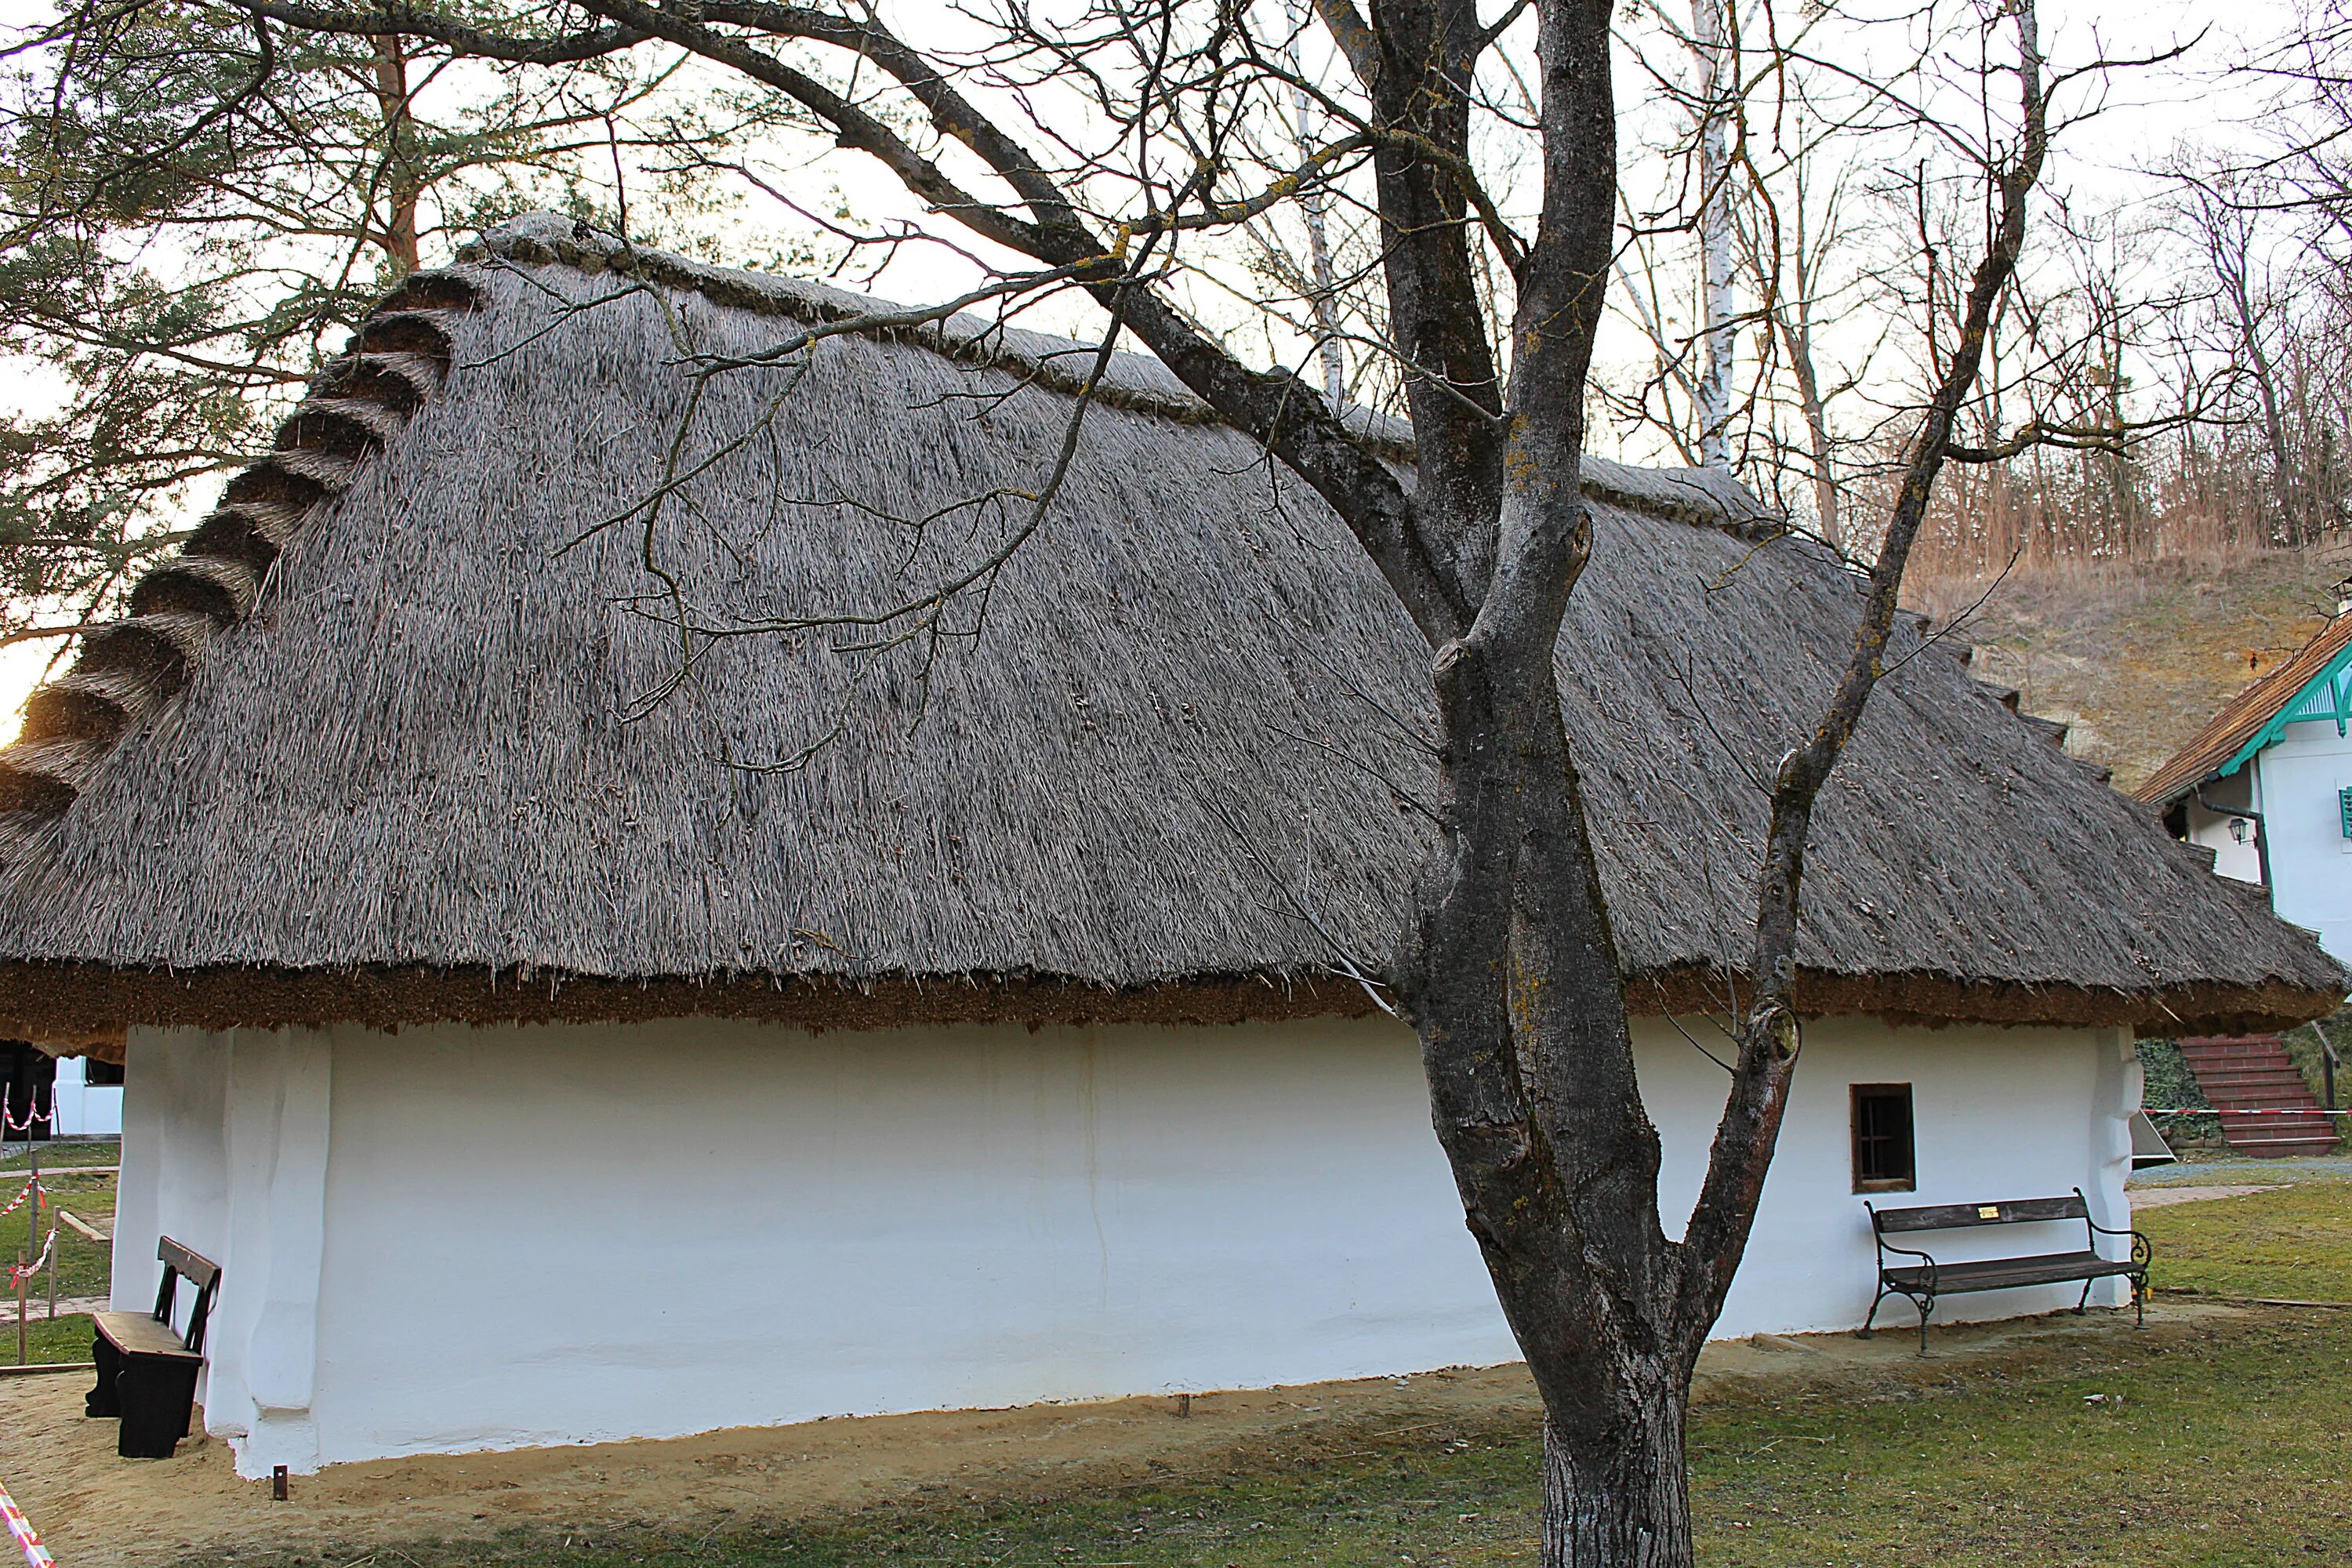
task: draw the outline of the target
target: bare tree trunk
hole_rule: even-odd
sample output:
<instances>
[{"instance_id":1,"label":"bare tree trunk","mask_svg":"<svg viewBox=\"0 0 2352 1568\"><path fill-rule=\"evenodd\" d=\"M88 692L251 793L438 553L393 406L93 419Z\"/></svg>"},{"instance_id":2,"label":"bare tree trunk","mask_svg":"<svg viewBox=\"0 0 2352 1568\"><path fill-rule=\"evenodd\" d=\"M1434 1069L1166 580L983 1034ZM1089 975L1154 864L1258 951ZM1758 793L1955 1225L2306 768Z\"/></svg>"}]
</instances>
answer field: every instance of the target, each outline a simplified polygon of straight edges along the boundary
<instances>
[{"instance_id":1,"label":"bare tree trunk","mask_svg":"<svg viewBox=\"0 0 2352 1568\"><path fill-rule=\"evenodd\" d=\"M2273 465L2271 506L2262 509L2284 519L2290 542L2302 543L2305 521L2279 377L2263 338L2262 312L2253 296L2251 236L2245 217L2209 195L2198 211L2214 278L2226 302L2246 370L2253 383L2261 410L2261 429Z\"/></svg>"},{"instance_id":2,"label":"bare tree trunk","mask_svg":"<svg viewBox=\"0 0 2352 1568\"><path fill-rule=\"evenodd\" d=\"M1843 549L1843 531L1834 467L1834 447L1812 352L1810 300L1805 295L1806 280L1801 272L1793 315L1786 309L1775 312L1798 392L1801 410L1806 424L1812 485L1822 538L1834 548Z\"/></svg>"},{"instance_id":3,"label":"bare tree trunk","mask_svg":"<svg viewBox=\"0 0 2352 1568\"><path fill-rule=\"evenodd\" d=\"M1756 202L1734 226L1763 317L1785 355L1805 427L1805 451L1821 536L1834 548L1844 548L1844 532L1837 476L1836 447L1815 353L1815 327L1823 275L1841 242L1843 181L1833 179L1816 231L1813 212L1820 195L1814 182L1814 153L1805 141L1809 133L1801 115L1794 132L1798 146L1786 169L1790 185L1777 222Z\"/></svg>"}]
</instances>

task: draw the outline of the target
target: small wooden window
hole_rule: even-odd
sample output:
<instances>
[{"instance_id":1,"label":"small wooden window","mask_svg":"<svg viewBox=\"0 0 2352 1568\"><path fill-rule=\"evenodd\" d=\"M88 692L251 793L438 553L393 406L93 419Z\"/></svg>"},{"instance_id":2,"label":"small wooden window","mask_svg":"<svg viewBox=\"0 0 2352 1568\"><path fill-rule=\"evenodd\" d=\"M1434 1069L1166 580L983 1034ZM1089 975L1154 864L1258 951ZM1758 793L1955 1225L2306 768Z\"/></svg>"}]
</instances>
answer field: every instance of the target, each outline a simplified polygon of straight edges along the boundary
<instances>
[{"instance_id":1,"label":"small wooden window","mask_svg":"<svg viewBox=\"0 0 2352 1568\"><path fill-rule=\"evenodd\" d=\"M1857 1084L1851 1087L1853 1190L1857 1192L1912 1191L1916 1186L1912 1090L1909 1084Z\"/></svg>"}]
</instances>

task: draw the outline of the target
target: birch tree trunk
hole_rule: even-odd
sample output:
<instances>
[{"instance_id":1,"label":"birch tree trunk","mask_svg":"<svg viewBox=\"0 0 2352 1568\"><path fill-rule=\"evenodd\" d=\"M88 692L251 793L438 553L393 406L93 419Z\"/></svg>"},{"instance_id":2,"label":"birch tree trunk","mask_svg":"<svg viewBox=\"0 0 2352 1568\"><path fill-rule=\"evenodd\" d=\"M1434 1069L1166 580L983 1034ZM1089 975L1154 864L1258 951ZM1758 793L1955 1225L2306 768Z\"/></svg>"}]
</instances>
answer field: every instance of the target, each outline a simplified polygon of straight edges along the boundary
<instances>
[{"instance_id":1,"label":"birch tree trunk","mask_svg":"<svg viewBox=\"0 0 2352 1568\"><path fill-rule=\"evenodd\" d=\"M1728 468L1728 429L1737 342L1733 294L1734 258L1730 195L1729 110L1724 100L1729 76L1723 0L1693 0L1693 47L1698 61L1698 157L1701 200L1698 226L1701 268L1702 359L1695 402L1702 464L1714 468Z\"/></svg>"},{"instance_id":2,"label":"birch tree trunk","mask_svg":"<svg viewBox=\"0 0 2352 1568\"><path fill-rule=\"evenodd\" d=\"M1328 193L1318 184L1301 191L1300 206L1308 245L1310 305L1326 397L1335 408L1346 401L1345 363L1339 335L1336 281L1328 237ZM1293 136L1301 163L1311 157L1317 138L1316 114L1295 46L1290 52L1290 63L1298 79L1290 85ZM1303 29L1308 14L1304 0L1286 0L1286 8L1294 35Z\"/></svg>"}]
</instances>

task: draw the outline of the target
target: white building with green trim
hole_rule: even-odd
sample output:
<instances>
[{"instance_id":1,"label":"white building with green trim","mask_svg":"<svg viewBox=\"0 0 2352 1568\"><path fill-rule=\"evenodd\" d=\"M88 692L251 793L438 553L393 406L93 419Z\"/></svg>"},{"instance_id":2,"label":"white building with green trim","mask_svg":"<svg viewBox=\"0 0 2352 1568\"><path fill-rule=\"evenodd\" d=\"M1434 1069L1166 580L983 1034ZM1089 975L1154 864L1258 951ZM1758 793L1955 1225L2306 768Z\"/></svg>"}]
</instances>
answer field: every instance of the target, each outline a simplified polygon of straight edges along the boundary
<instances>
[{"instance_id":1,"label":"white building with green trim","mask_svg":"<svg viewBox=\"0 0 2352 1568\"><path fill-rule=\"evenodd\" d=\"M2137 793L2158 809L2177 836L2214 850L2216 872L2268 888L2276 914L2319 935L2324 946L2338 959L2352 958L2352 611L2341 610L2334 620L2290 659L2239 694Z\"/></svg>"}]
</instances>

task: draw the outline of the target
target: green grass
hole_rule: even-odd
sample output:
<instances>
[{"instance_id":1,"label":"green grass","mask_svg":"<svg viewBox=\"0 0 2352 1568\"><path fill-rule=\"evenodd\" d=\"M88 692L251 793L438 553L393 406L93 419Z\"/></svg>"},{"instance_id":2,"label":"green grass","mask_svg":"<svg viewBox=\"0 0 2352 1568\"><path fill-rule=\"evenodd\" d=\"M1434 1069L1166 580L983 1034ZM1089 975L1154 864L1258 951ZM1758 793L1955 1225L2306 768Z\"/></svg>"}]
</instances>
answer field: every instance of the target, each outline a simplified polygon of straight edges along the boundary
<instances>
[{"instance_id":1,"label":"green grass","mask_svg":"<svg viewBox=\"0 0 2352 1568\"><path fill-rule=\"evenodd\" d=\"M1702 1559L1721 1564L1789 1565L1856 1563L2242 1564L2352 1562L2352 1492L2338 1436L2352 1415L2352 1395L2320 1370L2342 1367L2352 1350L2352 1320L2315 1314L2216 1330L2184 1341L2137 1336L2025 1355L1854 1404L1840 1393L1710 1413L1700 1432L1779 1443L1769 1461L1714 1455L1699 1461L1697 1499L1710 1540Z\"/></svg>"},{"instance_id":2,"label":"green grass","mask_svg":"<svg viewBox=\"0 0 2352 1568\"><path fill-rule=\"evenodd\" d=\"M41 1167L44 1171L72 1165L112 1165L119 1163L121 1146L118 1140L108 1140L44 1142L37 1145ZM31 1163L26 1145L20 1142L7 1145L5 1153L0 1153L0 1173L26 1171Z\"/></svg>"},{"instance_id":3,"label":"green grass","mask_svg":"<svg viewBox=\"0 0 2352 1568\"><path fill-rule=\"evenodd\" d=\"M56 1294L62 1300L106 1295L110 1279L110 1247L83 1237L45 1211L36 1229L26 1225L32 1212L27 1205L0 1221L0 1263L12 1263L38 1247L40 1237L56 1227ZM41 1318L49 1294L47 1274L30 1280L30 1308L35 1316L28 1332L31 1363L88 1361L90 1329L87 1316L61 1317L52 1325ZM116 1190L111 1175L51 1174L45 1163L44 1185L56 1204L104 1233L111 1233ZM0 1364L16 1364L14 1296L0 1299ZM0 1203L14 1195L20 1183L0 1176Z\"/></svg>"},{"instance_id":4,"label":"green grass","mask_svg":"<svg viewBox=\"0 0 2352 1568\"><path fill-rule=\"evenodd\" d=\"M2281 1563L2352 1564L2352 1312L2256 1310L2134 1332L2119 1313L2091 1332L2032 1337L1994 1353L1938 1355L1817 1380L1711 1385L1694 1415L1690 1449L1701 1562L1714 1568L1823 1568L1892 1563L1994 1568L2269 1568ZM1502 1413L1442 1421L1318 1426L1200 1461L1188 1472L1127 1480L1059 1481L1030 1499L898 1503L784 1527L667 1532L581 1521L570 1538L514 1534L488 1543L401 1543L400 1557L422 1568L496 1562L538 1568L1025 1568L1087 1564L1156 1568L1500 1564L1533 1563L1539 1447L1525 1415ZM2219 1292L2352 1299L2352 1183L2318 1180L2267 1194L2152 1210L2142 1218L2158 1247L2159 1281Z\"/></svg>"},{"instance_id":5,"label":"green grass","mask_svg":"<svg viewBox=\"0 0 2352 1568\"><path fill-rule=\"evenodd\" d=\"M28 1364L86 1363L91 1359L93 1327L88 1314L61 1315L53 1321L43 1318L44 1302L37 1297L30 1302L31 1318L26 1326ZM17 1365L14 1297L0 1310L0 1364Z\"/></svg>"},{"instance_id":6,"label":"green grass","mask_svg":"<svg viewBox=\"0 0 2352 1568\"><path fill-rule=\"evenodd\" d=\"M2305 1180L2273 1191L2144 1211L2135 1220L2155 1247L2154 1282L2161 1287L2184 1287L2210 1294L2352 1301L2352 1184Z\"/></svg>"},{"instance_id":7,"label":"green grass","mask_svg":"<svg viewBox=\"0 0 2352 1568\"><path fill-rule=\"evenodd\" d=\"M2239 1320L2196 1334L2115 1332L2035 1346L1993 1360L1933 1360L1864 1382L1718 1393L1702 1403L1691 1431L1701 1562L1721 1568L1806 1568L1889 1563L2245 1568L2352 1562L2352 1489L2340 1435L2352 1421L2352 1392L2315 1372L2352 1358L2352 1316L2311 1313ZM425 1568L491 1562L553 1568L852 1568L1120 1564L1156 1568L1530 1563L1533 1560L1538 1445L1522 1419L1498 1417L1428 1426L1311 1428L1276 1448L1240 1448L1197 1472L1011 1502L887 1506L798 1527L707 1537L580 1524L569 1547L543 1537L446 1545L403 1543L400 1556Z\"/></svg>"}]
</instances>

